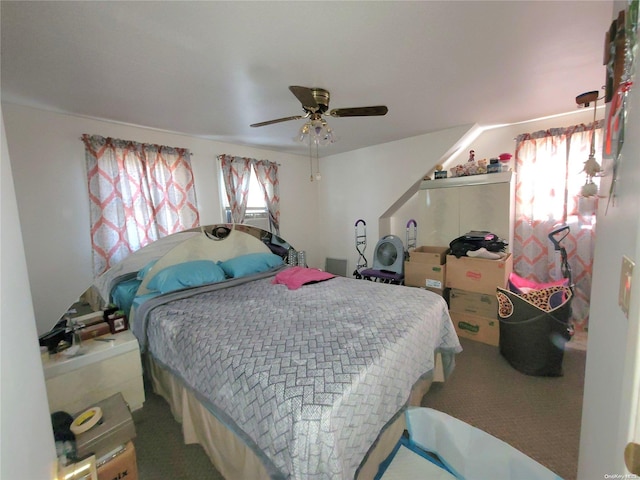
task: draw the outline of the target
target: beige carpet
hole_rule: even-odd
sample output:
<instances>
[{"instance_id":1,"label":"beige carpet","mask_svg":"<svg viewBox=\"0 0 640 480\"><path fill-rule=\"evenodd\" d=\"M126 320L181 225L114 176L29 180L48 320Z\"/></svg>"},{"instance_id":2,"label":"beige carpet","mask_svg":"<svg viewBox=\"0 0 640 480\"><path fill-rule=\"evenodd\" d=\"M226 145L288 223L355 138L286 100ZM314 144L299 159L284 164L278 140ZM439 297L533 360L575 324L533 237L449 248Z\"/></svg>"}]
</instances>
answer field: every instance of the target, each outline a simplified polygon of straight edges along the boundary
<instances>
[{"instance_id":1,"label":"beige carpet","mask_svg":"<svg viewBox=\"0 0 640 480\"><path fill-rule=\"evenodd\" d=\"M564 361L565 376L556 378L533 377L522 374L511 367L500 355L497 348L461 338L464 350L457 358L456 368L446 384L435 384L423 400L422 405L444 411L509 443L552 470L566 480L572 480L576 478L585 358L585 351L566 349ZM174 420L165 401L147 388L147 400L143 408L133 414L137 432L135 442L140 480L206 480L222 480L220 474L213 468L201 447L197 445L183 445L181 438L181 427Z\"/></svg>"},{"instance_id":2,"label":"beige carpet","mask_svg":"<svg viewBox=\"0 0 640 480\"><path fill-rule=\"evenodd\" d=\"M577 349L566 349L563 362L564 377L534 377L523 374L513 368L500 356L498 348L469 340L461 339L464 350L456 359L456 368L446 384L436 384L424 398L421 405L442 411L485 431L501 439L528 455L566 480L576 479L581 419L586 351Z\"/></svg>"},{"instance_id":3,"label":"beige carpet","mask_svg":"<svg viewBox=\"0 0 640 480\"><path fill-rule=\"evenodd\" d=\"M136 451L138 471L138 480L225 480L215 469L203 449L198 445L184 445L182 438L182 432L181 425L175 421L165 400L152 392L151 387L145 382L146 400L142 409L132 412L137 435L134 441Z\"/></svg>"}]
</instances>

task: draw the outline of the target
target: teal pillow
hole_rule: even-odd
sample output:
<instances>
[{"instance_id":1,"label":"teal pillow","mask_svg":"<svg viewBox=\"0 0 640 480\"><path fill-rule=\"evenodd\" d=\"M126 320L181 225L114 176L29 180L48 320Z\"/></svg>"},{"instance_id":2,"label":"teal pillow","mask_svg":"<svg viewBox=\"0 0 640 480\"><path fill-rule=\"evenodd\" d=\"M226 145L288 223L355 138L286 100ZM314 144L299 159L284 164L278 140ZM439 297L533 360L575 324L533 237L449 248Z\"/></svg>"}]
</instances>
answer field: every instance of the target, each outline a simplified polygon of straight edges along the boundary
<instances>
[{"instance_id":1,"label":"teal pillow","mask_svg":"<svg viewBox=\"0 0 640 480\"><path fill-rule=\"evenodd\" d=\"M237 278L266 271L283 264L282 258L277 255L270 253L253 253L240 256L218 263L227 276L233 278Z\"/></svg>"},{"instance_id":2,"label":"teal pillow","mask_svg":"<svg viewBox=\"0 0 640 480\"><path fill-rule=\"evenodd\" d=\"M155 290L161 293L166 293L181 289L203 285L218 282L225 279L225 273L215 262L208 260L196 260L182 263L167 267L159 271L150 281L147 285L148 290Z\"/></svg>"},{"instance_id":3,"label":"teal pillow","mask_svg":"<svg viewBox=\"0 0 640 480\"><path fill-rule=\"evenodd\" d=\"M156 259L147 263L143 268L138 271L136 278L139 280L143 280L144 278L148 273L151 268L157 263L158 259Z\"/></svg>"}]
</instances>

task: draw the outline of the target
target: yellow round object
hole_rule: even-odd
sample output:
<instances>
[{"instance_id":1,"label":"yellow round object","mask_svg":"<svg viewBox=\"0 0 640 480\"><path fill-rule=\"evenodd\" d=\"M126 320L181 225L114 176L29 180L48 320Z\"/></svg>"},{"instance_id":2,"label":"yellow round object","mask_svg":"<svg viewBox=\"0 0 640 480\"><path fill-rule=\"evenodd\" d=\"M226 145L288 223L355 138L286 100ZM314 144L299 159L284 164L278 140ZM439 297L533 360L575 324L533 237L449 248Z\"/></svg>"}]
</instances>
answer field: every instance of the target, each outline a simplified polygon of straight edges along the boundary
<instances>
[{"instance_id":1,"label":"yellow round object","mask_svg":"<svg viewBox=\"0 0 640 480\"><path fill-rule=\"evenodd\" d=\"M102 412L100 407L93 407L88 409L77 416L72 423L70 429L73 433L77 435L83 433L87 431L93 427L101 420L102 416Z\"/></svg>"},{"instance_id":2,"label":"yellow round object","mask_svg":"<svg viewBox=\"0 0 640 480\"><path fill-rule=\"evenodd\" d=\"M444 169L443 165L439 164L438 164L434 167L435 171L442 171Z\"/></svg>"}]
</instances>

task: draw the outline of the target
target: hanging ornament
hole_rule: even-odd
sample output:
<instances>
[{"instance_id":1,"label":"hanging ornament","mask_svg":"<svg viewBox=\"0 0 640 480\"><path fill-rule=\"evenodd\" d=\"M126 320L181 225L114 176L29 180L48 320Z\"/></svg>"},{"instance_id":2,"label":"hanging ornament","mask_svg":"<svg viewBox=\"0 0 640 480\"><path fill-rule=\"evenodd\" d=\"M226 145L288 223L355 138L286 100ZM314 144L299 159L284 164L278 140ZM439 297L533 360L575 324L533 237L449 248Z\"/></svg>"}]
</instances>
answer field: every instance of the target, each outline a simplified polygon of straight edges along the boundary
<instances>
[{"instance_id":1,"label":"hanging ornament","mask_svg":"<svg viewBox=\"0 0 640 480\"><path fill-rule=\"evenodd\" d=\"M586 174L586 179L585 183L581 188L580 194L585 197L594 196L598 194L598 186L593 182L593 178L599 175L602 171L601 165L597 161L595 157L595 138L596 116L596 112L598 96L598 91L593 91L584 93L576 97L576 102L585 107L589 107L592 101L594 104L592 130L590 149L590 153L588 158L584 163L584 167L582 171Z\"/></svg>"}]
</instances>

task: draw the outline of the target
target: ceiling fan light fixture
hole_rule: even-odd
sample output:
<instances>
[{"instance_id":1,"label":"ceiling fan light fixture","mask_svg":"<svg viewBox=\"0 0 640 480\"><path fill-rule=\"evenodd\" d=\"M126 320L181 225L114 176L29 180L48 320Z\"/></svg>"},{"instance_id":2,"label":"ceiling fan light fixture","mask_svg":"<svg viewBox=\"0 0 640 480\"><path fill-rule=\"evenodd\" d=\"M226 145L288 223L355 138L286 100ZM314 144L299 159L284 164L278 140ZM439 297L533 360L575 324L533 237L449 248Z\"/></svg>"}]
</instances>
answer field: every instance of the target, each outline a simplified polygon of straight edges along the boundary
<instances>
[{"instance_id":1,"label":"ceiling fan light fixture","mask_svg":"<svg viewBox=\"0 0 640 480\"><path fill-rule=\"evenodd\" d=\"M310 135L310 130L311 126L309 122L307 122L301 126L296 137L294 137L294 140L301 143L305 143L305 139L307 139Z\"/></svg>"},{"instance_id":2,"label":"ceiling fan light fixture","mask_svg":"<svg viewBox=\"0 0 640 480\"><path fill-rule=\"evenodd\" d=\"M350 117L382 116L387 114L388 108L383 105L361 107L343 108L328 110L330 97L329 91L321 88L312 88L301 86L289 86L289 90L297 98L305 112L305 116L290 116L252 124L249 127L261 127L277 123L305 118L309 120L302 126L293 140L308 145L328 145L336 142L337 138L331 128L321 116L328 115L335 118Z\"/></svg>"},{"instance_id":3,"label":"ceiling fan light fixture","mask_svg":"<svg viewBox=\"0 0 640 480\"><path fill-rule=\"evenodd\" d=\"M315 118L303 124L295 138L296 141L309 145L313 144L322 146L332 144L337 140L332 129L325 120L319 118Z\"/></svg>"}]
</instances>

